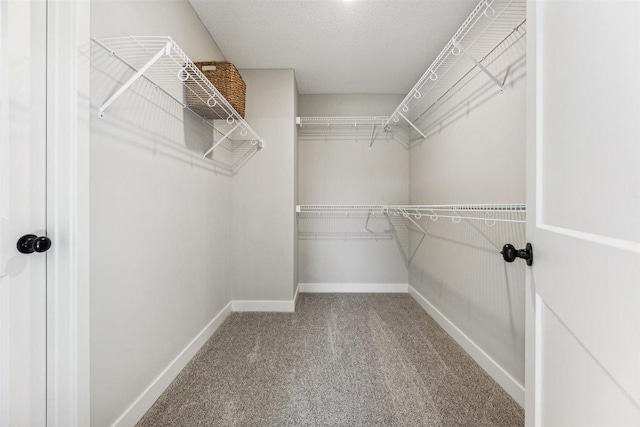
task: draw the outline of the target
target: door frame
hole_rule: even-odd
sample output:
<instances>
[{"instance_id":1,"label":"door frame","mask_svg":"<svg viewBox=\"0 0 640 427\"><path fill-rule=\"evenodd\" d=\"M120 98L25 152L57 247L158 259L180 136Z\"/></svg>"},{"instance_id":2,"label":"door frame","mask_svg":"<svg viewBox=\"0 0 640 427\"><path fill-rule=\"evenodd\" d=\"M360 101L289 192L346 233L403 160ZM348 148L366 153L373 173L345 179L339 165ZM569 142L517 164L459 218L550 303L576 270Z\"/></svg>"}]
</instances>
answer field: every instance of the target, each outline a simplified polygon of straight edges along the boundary
<instances>
[{"instance_id":1,"label":"door frame","mask_svg":"<svg viewBox=\"0 0 640 427\"><path fill-rule=\"evenodd\" d=\"M90 259L89 254L90 208L90 0L47 0L47 232L54 244L47 256L47 426L88 426L90 422Z\"/></svg>"},{"instance_id":2,"label":"door frame","mask_svg":"<svg viewBox=\"0 0 640 427\"><path fill-rule=\"evenodd\" d=\"M537 55L537 17L536 12L537 0L527 0L526 5L527 34L526 65L527 82L526 93L526 143L525 156L527 160L526 177L526 194L527 212L526 233L527 241L536 247L535 236L536 220L536 180L538 163L537 158L537 137L538 133L537 110L538 106ZM537 335L539 331L537 327L539 314L536 310L537 296L535 288L535 279L532 268L527 268L525 288L525 427L531 427L538 426L541 418L539 413L540 407L538 375L539 351L538 347L541 341Z\"/></svg>"},{"instance_id":3,"label":"door frame","mask_svg":"<svg viewBox=\"0 0 640 427\"><path fill-rule=\"evenodd\" d=\"M47 230L54 243L47 256L47 426L90 426L90 144L90 0L47 0ZM525 418L527 427L539 425L539 400L536 373L539 340L536 334L536 301L535 284L531 269L527 269L525 309ZM527 0L527 105L526 156L536 159L536 113L537 109L536 52L537 41L536 0ZM527 169L527 239L533 242L536 214L534 207L536 192L535 179L536 171L535 167Z\"/></svg>"}]
</instances>

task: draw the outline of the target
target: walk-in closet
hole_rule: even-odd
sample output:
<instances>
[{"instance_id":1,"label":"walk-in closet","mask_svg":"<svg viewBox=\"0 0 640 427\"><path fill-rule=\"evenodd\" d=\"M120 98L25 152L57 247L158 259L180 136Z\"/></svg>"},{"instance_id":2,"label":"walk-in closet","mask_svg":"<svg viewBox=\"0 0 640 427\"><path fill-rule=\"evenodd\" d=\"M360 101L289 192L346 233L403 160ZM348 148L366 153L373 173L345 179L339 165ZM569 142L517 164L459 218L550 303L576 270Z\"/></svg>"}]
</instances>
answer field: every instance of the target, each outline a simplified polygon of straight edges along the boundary
<instances>
[{"instance_id":1,"label":"walk-in closet","mask_svg":"<svg viewBox=\"0 0 640 427\"><path fill-rule=\"evenodd\" d=\"M0 426L392 426L593 427L640 425L640 319L637 308L640 286L640 1L435 0L0 0Z\"/></svg>"}]
</instances>

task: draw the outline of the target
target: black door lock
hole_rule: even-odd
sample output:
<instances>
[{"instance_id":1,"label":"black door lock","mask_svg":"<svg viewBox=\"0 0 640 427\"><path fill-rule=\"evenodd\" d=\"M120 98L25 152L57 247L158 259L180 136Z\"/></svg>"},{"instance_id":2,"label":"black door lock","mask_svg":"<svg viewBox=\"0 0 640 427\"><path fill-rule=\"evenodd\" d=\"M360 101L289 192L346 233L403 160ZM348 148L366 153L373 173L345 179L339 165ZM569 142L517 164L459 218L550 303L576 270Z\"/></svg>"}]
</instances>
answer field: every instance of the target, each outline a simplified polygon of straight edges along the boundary
<instances>
[{"instance_id":1,"label":"black door lock","mask_svg":"<svg viewBox=\"0 0 640 427\"><path fill-rule=\"evenodd\" d=\"M533 251L531 243L527 243L525 249L516 249L513 245L509 244L505 244L501 253L503 255L503 259L507 262L513 262L516 258L520 258L525 259L528 266L531 266L533 262Z\"/></svg>"},{"instance_id":2,"label":"black door lock","mask_svg":"<svg viewBox=\"0 0 640 427\"><path fill-rule=\"evenodd\" d=\"M44 236L39 237L32 234L28 234L23 236L19 239L17 243L17 247L18 251L25 254L29 254L35 252L45 252L51 248L52 242L48 237Z\"/></svg>"}]
</instances>

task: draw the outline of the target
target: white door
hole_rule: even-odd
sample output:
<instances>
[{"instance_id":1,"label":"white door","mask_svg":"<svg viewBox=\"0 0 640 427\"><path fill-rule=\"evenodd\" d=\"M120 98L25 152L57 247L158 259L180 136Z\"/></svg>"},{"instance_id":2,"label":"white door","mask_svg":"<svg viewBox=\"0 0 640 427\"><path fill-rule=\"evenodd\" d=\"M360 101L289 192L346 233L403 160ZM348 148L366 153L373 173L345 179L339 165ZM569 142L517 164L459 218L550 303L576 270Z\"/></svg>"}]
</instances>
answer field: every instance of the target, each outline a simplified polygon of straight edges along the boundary
<instances>
[{"instance_id":1,"label":"white door","mask_svg":"<svg viewBox=\"0 0 640 427\"><path fill-rule=\"evenodd\" d=\"M528 236L533 246L533 263L528 280L530 302L535 302L535 365L528 364L529 379L535 378L535 394L526 398L535 397L535 410L526 414L530 424L535 414L535 425L555 427L616 426L640 426L640 1L559 1L529 2L528 23L530 42L528 55L530 87L529 107L535 107L529 115L528 167ZM528 382L527 393L534 391Z\"/></svg>"},{"instance_id":2,"label":"white door","mask_svg":"<svg viewBox=\"0 0 640 427\"><path fill-rule=\"evenodd\" d=\"M29 254L19 253L16 243L22 235L46 236L46 139L46 1L0 0L0 426L45 426L46 412L46 254L36 252ZM44 249L46 241L41 240L36 243L37 249ZM25 248L33 248L34 241L26 242Z\"/></svg>"}]
</instances>

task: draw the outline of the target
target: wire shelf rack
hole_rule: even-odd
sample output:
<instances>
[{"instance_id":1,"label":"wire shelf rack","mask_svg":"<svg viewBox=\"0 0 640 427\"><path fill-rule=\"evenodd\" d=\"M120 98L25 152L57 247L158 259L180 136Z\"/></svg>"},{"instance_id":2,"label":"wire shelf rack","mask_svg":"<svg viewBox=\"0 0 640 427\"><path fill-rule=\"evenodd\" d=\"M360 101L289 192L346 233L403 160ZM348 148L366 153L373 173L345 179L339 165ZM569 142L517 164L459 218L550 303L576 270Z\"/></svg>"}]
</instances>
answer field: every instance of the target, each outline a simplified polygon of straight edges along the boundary
<instances>
[{"instance_id":1,"label":"wire shelf rack","mask_svg":"<svg viewBox=\"0 0 640 427\"><path fill-rule=\"evenodd\" d=\"M504 84L485 67L486 57L499 45L525 31L526 13L526 0L481 0L440 53L389 117L387 124L406 120L424 139L426 135L414 125L414 118L436 101L472 69L478 68L494 82L499 90L503 90ZM455 66L462 61L466 61L467 66Z\"/></svg>"},{"instance_id":2,"label":"wire shelf rack","mask_svg":"<svg viewBox=\"0 0 640 427\"><path fill-rule=\"evenodd\" d=\"M137 80L142 78L150 82L212 127L222 135L203 156L208 157L217 147L224 147L231 153L239 148L242 153L238 159L243 159L247 151L260 150L264 145L264 141L260 137L194 64L172 38L167 36L130 36L128 37L92 38L95 43L108 51L109 55L118 58L135 73L98 109L100 117L104 119L106 110ZM207 106L207 114L203 115L201 110L202 106ZM193 101L197 101L198 108L194 108Z\"/></svg>"},{"instance_id":3,"label":"wire shelf rack","mask_svg":"<svg viewBox=\"0 0 640 427\"><path fill-rule=\"evenodd\" d=\"M410 136L407 128L399 126L392 126L387 124L388 120L387 116L335 116L333 117L296 117L296 123L299 127L298 135L300 140L343 140L368 141L370 149L376 140L396 141L408 149Z\"/></svg>"},{"instance_id":4,"label":"wire shelf rack","mask_svg":"<svg viewBox=\"0 0 640 427\"><path fill-rule=\"evenodd\" d=\"M495 203L493 204L462 204L440 205L300 205L295 208L298 215L303 214L320 216L325 215L366 215L370 213L409 218L416 220L427 218L433 221L443 218L449 218L456 223L463 219L468 220L483 221L489 225L499 222L526 223L526 205L521 203Z\"/></svg>"},{"instance_id":5,"label":"wire shelf rack","mask_svg":"<svg viewBox=\"0 0 640 427\"><path fill-rule=\"evenodd\" d=\"M445 105L448 99L454 95L477 76L483 72L476 67L468 68L468 64L463 62L456 65L458 69L445 76L441 83L447 87L446 91L434 91L433 96L427 94L420 103L414 106L415 111L421 111L412 122L421 129L427 138L442 129L444 119L453 114L451 108L437 117L436 113L439 108ZM526 58L524 42L527 28L525 20L517 29L489 52L483 59L483 63L488 68L492 68L505 84L507 74L512 82L518 78L518 72L513 70L520 64L526 64ZM486 93L491 93L491 86L494 82L489 81L481 86L486 89ZM419 136L411 141L413 142L424 139ZM519 55L518 51L522 52L522 56L514 58ZM508 54L511 59L502 57ZM513 55L508 52L514 50ZM458 75L462 76L456 80Z\"/></svg>"},{"instance_id":6,"label":"wire shelf rack","mask_svg":"<svg viewBox=\"0 0 640 427\"><path fill-rule=\"evenodd\" d=\"M299 205L295 207L298 214L317 214L332 213L337 214L364 213L372 212L383 213L387 211L387 205Z\"/></svg>"},{"instance_id":7,"label":"wire shelf rack","mask_svg":"<svg viewBox=\"0 0 640 427\"><path fill-rule=\"evenodd\" d=\"M515 223L526 223L526 204L470 204L448 205L398 205L389 207L389 213L396 216L412 217L415 219L420 219L426 217L434 221L443 218L449 218L456 223L463 219L466 220L483 221L488 225L492 225L498 222Z\"/></svg>"},{"instance_id":8,"label":"wire shelf rack","mask_svg":"<svg viewBox=\"0 0 640 427\"><path fill-rule=\"evenodd\" d=\"M395 240L407 266L419 249L427 234L422 224L424 220L437 221L442 218L449 218L455 224L463 221L474 229L495 248L499 251L499 246L481 226L477 225L478 220L486 227L492 228L498 223L509 223L522 224L526 223L526 205L521 203L495 203L489 204L414 205L302 205L296 206L298 222L298 238L307 240L333 238L339 239L354 238L366 238L379 240L385 238ZM417 234L417 239L411 236Z\"/></svg>"},{"instance_id":9,"label":"wire shelf rack","mask_svg":"<svg viewBox=\"0 0 640 427\"><path fill-rule=\"evenodd\" d=\"M301 127L352 127L365 126L369 127L374 126L384 126L388 120L388 116L342 116L340 117L296 117L296 123Z\"/></svg>"}]
</instances>

